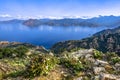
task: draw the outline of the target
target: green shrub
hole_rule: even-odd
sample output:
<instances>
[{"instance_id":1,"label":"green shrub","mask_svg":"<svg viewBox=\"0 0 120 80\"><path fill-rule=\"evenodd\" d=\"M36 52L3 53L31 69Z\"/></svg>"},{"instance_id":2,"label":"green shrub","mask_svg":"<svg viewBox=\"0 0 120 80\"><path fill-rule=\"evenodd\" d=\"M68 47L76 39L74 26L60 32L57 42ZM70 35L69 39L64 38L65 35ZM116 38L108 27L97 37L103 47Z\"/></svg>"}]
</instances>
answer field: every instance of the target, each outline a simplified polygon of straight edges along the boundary
<instances>
[{"instance_id":1,"label":"green shrub","mask_svg":"<svg viewBox=\"0 0 120 80\"><path fill-rule=\"evenodd\" d=\"M80 50L84 50L84 48L81 48L78 47L74 48L68 51L70 52L74 52Z\"/></svg>"},{"instance_id":2,"label":"green shrub","mask_svg":"<svg viewBox=\"0 0 120 80\"><path fill-rule=\"evenodd\" d=\"M111 60L114 64L120 62L120 57L113 57Z\"/></svg>"},{"instance_id":3,"label":"green shrub","mask_svg":"<svg viewBox=\"0 0 120 80\"><path fill-rule=\"evenodd\" d=\"M116 57L117 57L119 56L115 53L111 52L107 52L106 55L106 59L109 61L111 61L111 58Z\"/></svg>"},{"instance_id":4,"label":"green shrub","mask_svg":"<svg viewBox=\"0 0 120 80\"><path fill-rule=\"evenodd\" d=\"M3 54L4 53L0 52L0 59L3 58Z\"/></svg>"},{"instance_id":5,"label":"green shrub","mask_svg":"<svg viewBox=\"0 0 120 80\"><path fill-rule=\"evenodd\" d=\"M26 72L27 75L25 76L32 77L44 75L47 75L50 70L54 68L58 61L58 59L57 58L50 55L37 55L37 56L32 59L31 59L30 63L27 67L26 71L27 73Z\"/></svg>"},{"instance_id":6,"label":"green shrub","mask_svg":"<svg viewBox=\"0 0 120 80\"><path fill-rule=\"evenodd\" d=\"M68 58L70 59L66 58L61 58L60 60L60 64L65 65L67 68L72 69L73 73L76 75L80 73L80 71L84 70L84 66L83 65L80 61L76 60L73 58Z\"/></svg>"},{"instance_id":7,"label":"green shrub","mask_svg":"<svg viewBox=\"0 0 120 80\"><path fill-rule=\"evenodd\" d=\"M10 77L15 78L19 76L22 76L24 74L24 70L20 70L22 71L18 71L12 72L6 75L5 76L4 78Z\"/></svg>"},{"instance_id":8,"label":"green shrub","mask_svg":"<svg viewBox=\"0 0 120 80\"><path fill-rule=\"evenodd\" d=\"M2 71L0 71L0 80L2 80L4 76Z\"/></svg>"},{"instance_id":9,"label":"green shrub","mask_svg":"<svg viewBox=\"0 0 120 80\"><path fill-rule=\"evenodd\" d=\"M73 80L75 78L73 76L69 75L65 77L61 80Z\"/></svg>"},{"instance_id":10,"label":"green shrub","mask_svg":"<svg viewBox=\"0 0 120 80\"><path fill-rule=\"evenodd\" d=\"M89 80L91 79L87 76L83 77L83 80Z\"/></svg>"},{"instance_id":11,"label":"green shrub","mask_svg":"<svg viewBox=\"0 0 120 80\"><path fill-rule=\"evenodd\" d=\"M102 57L102 55L103 53L97 50L94 50L94 58L99 59L103 58Z\"/></svg>"},{"instance_id":12,"label":"green shrub","mask_svg":"<svg viewBox=\"0 0 120 80\"><path fill-rule=\"evenodd\" d=\"M0 48L0 58L4 58L15 57L24 57L26 52L28 52L28 48L23 46L19 46L15 48Z\"/></svg>"},{"instance_id":13,"label":"green shrub","mask_svg":"<svg viewBox=\"0 0 120 80\"><path fill-rule=\"evenodd\" d=\"M8 48L1 48L0 50L1 58L10 57L11 57L14 52L14 49Z\"/></svg>"},{"instance_id":14,"label":"green shrub","mask_svg":"<svg viewBox=\"0 0 120 80\"><path fill-rule=\"evenodd\" d=\"M14 50L18 58L19 57L24 57L26 52L28 52L28 48L24 46L20 46L18 47Z\"/></svg>"}]
</instances>

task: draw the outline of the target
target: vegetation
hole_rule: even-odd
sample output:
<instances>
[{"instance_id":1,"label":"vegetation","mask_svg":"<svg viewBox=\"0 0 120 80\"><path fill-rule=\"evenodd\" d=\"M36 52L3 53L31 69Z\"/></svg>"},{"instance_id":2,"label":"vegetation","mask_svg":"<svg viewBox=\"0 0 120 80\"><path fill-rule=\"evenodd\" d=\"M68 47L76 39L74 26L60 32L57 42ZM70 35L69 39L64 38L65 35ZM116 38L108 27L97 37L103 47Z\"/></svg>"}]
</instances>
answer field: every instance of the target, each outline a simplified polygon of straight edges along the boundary
<instances>
[{"instance_id":1,"label":"vegetation","mask_svg":"<svg viewBox=\"0 0 120 80\"><path fill-rule=\"evenodd\" d=\"M94 58L99 59L101 59L103 54L103 53L97 50L94 50L94 56L93 54Z\"/></svg>"},{"instance_id":2,"label":"vegetation","mask_svg":"<svg viewBox=\"0 0 120 80\"><path fill-rule=\"evenodd\" d=\"M3 59L1 58L6 58L13 57L11 58L18 57L24 57L26 52L28 52L28 48L24 46L19 46L15 48L0 48L0 58Z\"/></svg>"},{"instance_id":3,"label":"vegetation","mask_svg":"<svg viewBox=\"0 0 120 80\"><path fill-rule=\"evenodd\" d=\"M56 57L49 55L45 54L47 55L38 55L35 57L31 59L30 64L27 66L26 73L27 71L26 76L31 77L39 76L43 75L47 75L49 71L55 67L58 61Z\"/></svg>"},{"instance_id":4,"label":"vegetation","mask_svg":"<svg viewBox=\"0 0 120 80\"><path fill-rule=\"evenodd\" d=\"M92 49L72 48L74 49L69 50L65 50L65 51L59 54L57 54L41 53L38 48L31 48L33 52L29 55L27 57L26 52L30 52L30 48L29 48L22 46L15 46L17 47L12 47L0 48L0 71L0 79L2 79L9 80L7 79L13 80L19 78L23 80L30 79L37 79L35 78L42 80L41 79L45 80L50 78L50 80L53 80L57 75L58 78L59 76L59 80L72 80L77 78L82 77L83 80L87 80L91 79L96 76L95 72L93 71L97 70L97 68L99 69L98 71L104 68L106 73L117 75L119 75L120 69L119 71L120 58L117 54L108 52L109 53L103 53L100 51ZM51 74L53 76L53 75L55 76L54 78L51 78ZM94 70L95 67L96 69ZM41 48L40 50L42 50ZM117 66L116 64L117 62ZM57 77L56 79L58 79Z\"/></svg>"},{"instance_id":5,"label":"vegetation","mask_svg":"<svg viewBox=\"0 0 120 80\"><path fill-rule=\"evenodd\" d=\"M81 61L76 60L73 58L61 58L60 60L60 64L65 65L67 68L72 69L73 73L76 75L77 75L82 71L84 70L84 67L82 63L81 62Z\"/></svg>"},{"instance_id":6,"label":"vegetation","mask_svg":"<svg viewBox=\"0 0 120 80\"><path fill-rule=\"evenodd\" d=\"M117 63L119 63L120 61L120 57L114 57L111 59L114 64Z\"/></svg>"},{"instance_id":7,"label":"vegetation","mask_svg":"<svg viewBox=\"0 0 120 80\"><path fill-rule=\"evenodd\" d=\"M75 48L83 48L88 49L93 48L103 52L104 53L110 52L114 52L119 55L120 55L120 46L119 48L120 44L120 38L119 40L120 36L120 27L117 27L119 28L104 30L102 31L97 33L90 37L80 40L73 40L56 43L55 46L54 44L52 48L53 52L57 53L58 52L63 52L65 50L71 50Z\"/></svg>"}]
</instances>

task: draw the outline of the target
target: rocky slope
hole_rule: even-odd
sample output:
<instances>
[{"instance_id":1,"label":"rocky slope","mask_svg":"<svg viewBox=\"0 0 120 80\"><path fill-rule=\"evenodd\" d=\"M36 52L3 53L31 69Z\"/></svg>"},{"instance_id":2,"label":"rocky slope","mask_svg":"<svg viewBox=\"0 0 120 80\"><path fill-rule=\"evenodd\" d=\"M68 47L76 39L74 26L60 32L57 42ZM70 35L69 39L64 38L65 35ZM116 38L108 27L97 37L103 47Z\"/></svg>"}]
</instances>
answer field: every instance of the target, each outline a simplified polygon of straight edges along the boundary
<instances>
[{"instance_id":1,"label":"rocky slope","mask_svg":"<svg viewBox=\"0 0 120 80\"><path fill-rule=\"evenodd\" d=\"M120 80L120 57L114 53L108 53L104 54L101 52L94 49L81 49L71 52L66 52L61 53L58 55L50 53L45 54L40 52L36 52L29 55L24 55L24 57L14 57L4 58L0 59L0 79L3 80L32 80L30 79L37 80ZM12 52L11 54L13 54Z\"/></svg>"},{"instance_id":2,"label":"rocky slope","mask_svg":"<svg viewBox=\"0 0 120 80\"><path fill-rule=\"evenodd\" d=\"M39 46L34 46L30 44L15 42L0 41L0 80L32 80L30 79L37 80L120 80L120 58L117 54L113 53L107 53L105 54L101 52L94 49L85 49L79 48L81 49L75 48L77 49L72 49L69 51L64 50L63 52L60 52L56 54L54 53L52 53L44 48Z\"/></svg>"},{"instance_id":3,"label":"rocky slope","mask_svg":"<svg viewBox=\"0 0 120 80\"><path fill-rule=\"evenodd\" d=\"M80 40L75 40L60 42L56 44L52 47L52 50L56 53L61 52L65 50L70 51L68 50L80 48L85 48L87 49L92 48L105 52L109 51L107 52L115 52L119 54L120 56L120 27L113 29L104 30L95 34L92 36L91 37Z\"/></svg>"}]
</instances>

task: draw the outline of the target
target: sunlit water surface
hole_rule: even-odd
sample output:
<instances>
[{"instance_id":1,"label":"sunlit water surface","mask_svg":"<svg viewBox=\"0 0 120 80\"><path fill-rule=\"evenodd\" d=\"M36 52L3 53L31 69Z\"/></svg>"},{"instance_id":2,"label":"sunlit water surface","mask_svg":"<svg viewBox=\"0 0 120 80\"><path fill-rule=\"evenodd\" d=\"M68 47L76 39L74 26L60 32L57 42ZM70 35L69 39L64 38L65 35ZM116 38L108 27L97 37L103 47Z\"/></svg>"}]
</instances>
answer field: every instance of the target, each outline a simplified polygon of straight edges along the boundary
<instances>
[{"instance_id":1,"label":"sunlit water surface","mask_svg":"<svg viewBox=\"0 0 120 80\"><path fill-rule=\"evenodd\" d=\"M25 42L37 45L41 45L47 48L49 48L54 44L61 41L70 40L80 40L80 39L88 37L95 33L104 29L108 29L105 27L95 27L97 28L89 27L78 27L74 26L68 27L56 26L58 27L52 26L54 27L50 26L46 26L32 27L33 28L25 26L21 24L0 24L0 41L12 41L21 42Z\"/></svg>"}]
</instances>

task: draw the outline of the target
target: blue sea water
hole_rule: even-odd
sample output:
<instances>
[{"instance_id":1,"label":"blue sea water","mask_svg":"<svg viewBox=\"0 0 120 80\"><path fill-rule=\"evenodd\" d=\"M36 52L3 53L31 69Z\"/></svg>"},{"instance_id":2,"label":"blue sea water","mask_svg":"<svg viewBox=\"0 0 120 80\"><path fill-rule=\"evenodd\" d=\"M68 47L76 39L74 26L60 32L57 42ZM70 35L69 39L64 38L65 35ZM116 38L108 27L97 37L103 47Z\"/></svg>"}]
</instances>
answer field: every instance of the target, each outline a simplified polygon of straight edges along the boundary
<instances>
[{"instance_id":1,"label":"blue sea water","mask_svg":"<svg viewBox=\"0 0 120 80\"><path fill-rule=\"evenodd\" d=\"M29 27L18 23L16 24L0 24L0 41L9 41L24 42L33 44L46 47L47 48L49 48L54 44L61 41L72 40L80 40L80 39L88 37L95 33L104 29L107 29L107 27L85 27L79 26L81 27L72 26L68 27L58 26L45 26L33 27Z\"/></svg>"}]
</instances>

